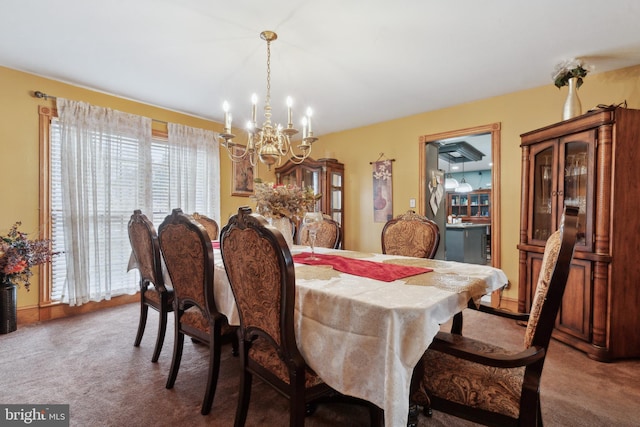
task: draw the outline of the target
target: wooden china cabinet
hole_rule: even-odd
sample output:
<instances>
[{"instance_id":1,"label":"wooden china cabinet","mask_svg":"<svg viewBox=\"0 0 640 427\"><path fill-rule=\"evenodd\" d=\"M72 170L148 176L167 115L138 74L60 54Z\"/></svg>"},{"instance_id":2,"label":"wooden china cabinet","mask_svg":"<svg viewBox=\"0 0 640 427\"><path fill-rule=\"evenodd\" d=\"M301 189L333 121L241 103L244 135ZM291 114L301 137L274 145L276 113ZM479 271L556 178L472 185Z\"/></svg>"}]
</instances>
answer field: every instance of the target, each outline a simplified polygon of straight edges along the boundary
<instances>
[{"instance_id":1,"label":"wooden china cabinet","mask_svg":"<svg viewBox=\"0 0 640 427\"><path fill-rule=\"evenodd\" d=\"M640 356L640 261L640 110L620 108L604 108L521 135L522 159L522 188L519 254L519 311L529 311L534 294L546 240L557 228L565 205L579 206L579 233L569 278L554 332L555 338L584 352L591 358L602 361Z\"/></svg>"},{"instance_id":2,"label":"wooden china cabinet","mask_svg":"<svg viewBox=\"0 0 640 427\"><path fill-rule=\"evenodd\" d=\"M340 224L342 235L342 243L344 240L344 165L335 159L324 159L314 160L309 158L300 164L296 164L289 160L286 164L275 169L277 182L279 184L294 184L300 187L312 187L316 193L321 193L322 197L318 203L317 209L330 216L334 220Z\"/></svg>"}]
</instances>

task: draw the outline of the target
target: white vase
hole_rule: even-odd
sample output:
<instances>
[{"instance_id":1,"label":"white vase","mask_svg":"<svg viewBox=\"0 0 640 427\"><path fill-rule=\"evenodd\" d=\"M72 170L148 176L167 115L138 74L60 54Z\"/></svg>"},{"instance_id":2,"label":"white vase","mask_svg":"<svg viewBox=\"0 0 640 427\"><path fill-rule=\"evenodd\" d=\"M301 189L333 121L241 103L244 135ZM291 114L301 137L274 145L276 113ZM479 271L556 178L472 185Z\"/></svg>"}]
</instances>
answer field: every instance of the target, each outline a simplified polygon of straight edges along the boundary
<instances>
[{"instance_id":1,"label":"white vase","mask_svg":"<svg viewBox=\"0 0 640 427\"><path fill-rule=\"evenodd\" d=\"M577 78L571 78L568 82L568 92L566 100L564 105L563 112L563 120L567 120L574 117L581 115L581 103L577 93Z\"/></svg>"},{"instance_id":2,"label":"white vase","mask_svg":"<svg viewBox=\"0 0 640 427\"><path fill-rule=\"evenodd\" d=\"M288 218L284 217L280 218L268 218L270 224L279 230L283 236L290 250L293 248L293 230L291 222Z\"/></svg>"}]
</instances>

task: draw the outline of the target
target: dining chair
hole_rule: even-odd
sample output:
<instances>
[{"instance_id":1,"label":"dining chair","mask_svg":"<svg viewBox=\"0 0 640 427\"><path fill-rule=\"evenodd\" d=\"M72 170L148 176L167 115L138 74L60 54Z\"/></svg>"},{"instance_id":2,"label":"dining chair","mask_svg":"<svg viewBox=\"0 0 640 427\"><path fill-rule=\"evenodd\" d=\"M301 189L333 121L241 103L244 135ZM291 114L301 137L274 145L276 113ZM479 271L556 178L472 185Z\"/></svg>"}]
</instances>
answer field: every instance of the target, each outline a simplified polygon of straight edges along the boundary
<instances>
[{"instance_id":1,"label":"dining chair","mask_svg":"<svg viewBox=\"0 0 640 427\"><path fill-rule=\"evenodd\" d=\"M314 224L317 230L316 236L315 247L321 247L337 249L340 247L341 241L341 229L340 224L327 215L323 215L323 220L317 224ZM305 246L309 246L309 232L308 225L302 223L298 231L298 243Z\"/></svg>"},{"instance_id":2,"label":"dining chair","mask_svg":"<svg viewBox=\"0 0 640 427\"><path fill-rule=\"evenodd\" d=\"M385 254L409 256L421 258L433 258L437 251L440 239L439 229L437 224L424 216L418 214L411 210L404 214L390 220L385 224L382 230L381 237L382 252Z\"/></svg>"},{"instance_id":3,"label":"dining chair","mask_svg":"<svg viewBox=\"0 0 640 427\"><path fill-rule=\"evenodd\" d=\"M168 313L173 311L174 290L165 286L162 269L162 257L155 228L149 219L139 210L135 210L128 224L128 233L136 266L140 274L140 314L137 333L134 344L137 348L140 344L145 330L149 306L159 312L159 323L155 346L151 362L157 362L162 349L166 330Z\"/></svg>"},{"instance_id":4,"label":"dining chair","mask_svg":"<svg viewBox=\"0 0 640 427\"><path fill-rule=\"evenodd\" d=\"M201 214L197 212L192 213L192 217L204 227L209 235L210 240L217 240L219 232L219 226L217 222L213 219L205 215Z\"/></svg>"},{"instance_id":5,"label":"dining chair","mask_svg":"<svg viewBox=\"0 0 640 427\"><path fill-rule=\"evenodd\" d=\"M483 312L520 321L528 321L524 337L524 349L516 353L507 351L495 344L440 331L413 373L419 383L412 394L412 400L419 405L424 405L424 413L430 416L432 408L475 422L492 426L542 426L542 418L540 398L540 382L549 343L568 278L576 240L578 208L566 206L559 230L551 235L547 241L541 263L537 286L530 313L520 314L481 305L477 308Z\"/></svg>"},{"instance_id":6,"label":"dining chair","mask_svg":"<svg viewBox=\"0 0 640 427\"><path fill-rule=\"evenodd\" d=\"M239 346L242 370L239 398L235 419L235 427L244 426L247 418L252 385L254 375L289 399L289 426L303 426L306 414L313 411L313 402L323 398L341 398L339 394L325 383L306 363L297 346L294 328L295 276L293 259L283 236L276 228L269 225L261 215L251 213L251 208L241 207L221 232L221 251L225 267L238 309L240 320ZM374 405L358 402L369 406L373 425L382 425L382 411Z\"/></svg>"},{"instance_id":7,"label":"dining chair","mask_svg":"<svg viewBox=\"0 0 640 427\"><path fill-rule=\"evenodd\" d=\"M209 347L209 357L207 383L200 413L206 416L210 411L215 393L220 366L221 344L232 341L233 353L237 356L238 348L237 327L229 325L226 317L217 310L214 295L214 258L212 244L210 237L202 225L177 207L161 224L158 230L160 247L164 255L165 263L174 288L174 329L175 333L173 355L166 388L170 389L174 386L180 366L185 334Z\"/></svg>"}]
</instances>

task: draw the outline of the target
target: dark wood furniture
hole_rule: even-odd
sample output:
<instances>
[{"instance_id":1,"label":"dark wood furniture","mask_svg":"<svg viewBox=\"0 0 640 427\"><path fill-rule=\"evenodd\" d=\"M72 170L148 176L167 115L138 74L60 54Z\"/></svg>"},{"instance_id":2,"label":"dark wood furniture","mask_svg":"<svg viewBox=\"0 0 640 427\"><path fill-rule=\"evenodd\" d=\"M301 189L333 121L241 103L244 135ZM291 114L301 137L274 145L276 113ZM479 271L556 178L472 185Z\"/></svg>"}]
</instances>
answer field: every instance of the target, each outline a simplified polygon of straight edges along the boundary
<instances>
[{"instance_id":1,"label":"dark wood furniture","mask_svg":"<svg viewBox=\"0 0 640 427\"><path fill-rule=\"evenodd\" d=\"M159 227L158 236L160 245L174 290L174 346L171 366L166 385L167 390L173 388L180 367L185 335L189 336L197 342L208 345L209 351L207 382L200 413L204 415L209 413L214 399L220 366L221 345L225 342L233 342L233 354L238 354L237 327L228 325L227 317L219 312L215 304L213 280L214 272L214 257L211 239L204 227L180 209L176 207Z\"/></svg>"},{"instance_id":2,"label":"dark wood furniture","mask_svg":"<svg viewBox=\"0 0 640 427\"><path fill-rule=\"evenodd\" d=\"M173 289L165 287L161 261L162 257L155 228L149 219L139 210L135 210L128 224L128 234L136 266L140 274L140 315L138 329L134 343L136 347L140 345L145 329L149 306L159 312L159 323L155 346L151 362L157 362L163 345L166 329L168 312L173 311L173 302L174 296Z\"/></svg>"},{"instance_id":3,"label":"dark wood furniture","mask_svg":"<svg viewBox=\"0 0 640 427\"><path fill-rule=\"evenodd\" d=\"M381 241L382 253L386 254L408 256L422 258L433 258L437 251L440 239L439 227L435 222L410 210L406 213L398 216L386 222L381 233Z\"/></svg>"},{"instance_id":4,"label":"dark wood furniture","mask_svg":"<svg viewBox=\"0 0 640 427\"><path fill-rule=\"evenodd\" d=\"M219 232L219 225L215 220L197 212L194 212L192 215L193 219L200 223L206 230L211 240L217 240Z\"/></svg>"},{"instance_id":5,"label":"dark wood furniture","mask_svg":"<svg viewBox=\"0 0 640 427\"><path fill-rule=\"evenodd\" d=\"M518 309L525 312L530 307L542 259L543 246L547 238L557 228L564 204L576 204L580 208L578 220L578 240L565 295L557 321L553 337L585 352L592 358L601 361L640 356L640 320L638 313L640 265L638 258L640 246L640 217L638 210L640 199L640 111L622 108L604 108L521 135L522 145L522 191L519 252L520 256Z\"/></svg>"},{"instance_id":6,"label":"dark wood furniture","mask_svg":"<svg viewBox=\"0 0 640 427\"><path fill-rule=\"evenodd\" d=\"M327 215L323 215L323 220L319 223L313 225L317 229L316 234L315 247L340 248L341 242L341 229L340 224ZM298 244L300 245L309 246L309 233L308 226L302 223L298 231Z\"/></svg>"},{"instance_id":7,"label":"dark wood furniture","mask_svg":"<svg viewBox=\"0 0 640 427\"><path fill-rule=\"evenodd\" d=\"M289 399L290 410L289 427L302 427L311 404L321 398L333 398L339 394L330 387L309 367L298 349L294 327L294 309L296 296L294 263L289 249L281 233L276 228L269 227L263 216L252 214L250 208L242 206L221 231L221 251L229 281L239 313L240 321L240 357L242 368L238 406L236 412L235 427L243 427L246 421L254 375ZM370 405L373 425L382 425L382 410Z\"/></svg>"},{"instance_id":8,"label":"dark wood furniture","mask_svg":"<svg viewBox=\"0 0 640 427\"><path fill-rule=\"evenodd\" d=\"M454 218L459 218L464 222L469 222L481 224L491 224L491 190L487 189L483 190L477 190L466 193L447 192L447 206L448 210L447 215L451 215Z\"/></svg>"},{"instance_id":9,"label":"dark wood furniture","mask_svg":"<svg viewBox=\"0 0 640 427\"><path fill-rule=\"evenodd\" d=\"M496 426L543 426L540 398L540 381L551 335L566 285L577 234L577 208L567 206L564 222L547 240L533 304L529 315L510 312L483 305L479 306L480 311L499 316L528 322L524 338L524 349L517 353L506 351L494 343L483 342L455 333L439 332L414 372L412 401L424 406L425 414L431 415L431 408L485 425Z\"/></svg>"},{"instance_id":10,"label":"dark wood furniture","mask_svg":"<svg viewBox=\"0 0 640 427\"><path fill-rule=\"evenodd\" d=\"M342 238L342 242L344 242L345 211L344 206L344 165L335 159L322 159L316 160L309 158L300 164L296 164L290 161L275 170L278 184L294 184L300 187L312 187L316 193L321 193L322 196L318 203L317 209L327 215L328 215L341 226Z\"/></svg>"}]
</instances>

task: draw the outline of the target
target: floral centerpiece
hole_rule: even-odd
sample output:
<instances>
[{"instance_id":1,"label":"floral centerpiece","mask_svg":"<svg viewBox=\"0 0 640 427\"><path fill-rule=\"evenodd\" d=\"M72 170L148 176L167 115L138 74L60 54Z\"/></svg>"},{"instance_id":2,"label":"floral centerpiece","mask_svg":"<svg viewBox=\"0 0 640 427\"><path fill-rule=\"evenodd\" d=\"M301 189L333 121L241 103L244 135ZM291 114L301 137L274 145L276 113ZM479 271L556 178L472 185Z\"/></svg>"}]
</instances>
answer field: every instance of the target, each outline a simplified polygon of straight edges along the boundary
<instances>
[{"instance_id":1,"label":"floral centerpiece","mask_svg":"<svg viewBox=\"0 0 640 427\"><path fill-rule=\"evenodd\" d=\"M593 66L586 66L582 60L578 59L571 59L561 63L556 66L552 75L552 78L556 87L560 88L568 85L571 78L577 78L576 85L578 89L583 83L583 79L593 68Z\"/></svg>"},{"instance_id":2,"label":"floral centerpiece","mask_svg":"<svg viewBox=\"0 0 640 427\"><path fill-rule=\"evenodd\" d=\"M312 187L301 188L295 185L277 185L273 183L265 183L256 178L254 186L254 193L250 198L256 201L256 207L258 212L264 216L275 218L287 218L301 220L308 211L313 210L314 205L321 196L320 194L315 194Z\"/></svg>"},{"instance_id":3,"label":"floral centerpiece","mask_svg":"<svg viewBox=\"0 0 640 427\"><path fill-rule=\"evenodd\" d=\"M6 236L0 236L0 286L7 286L14 284L19 286L24 285L29 292L30 280L32 273L31 268L36 265L42 264L51 261L52 256L56 254L49 249L50 241L42 239L38 240L30 240L25 233L18 230L22 222L16 222L11 228Z\"/></svg>"}]
</instances>

